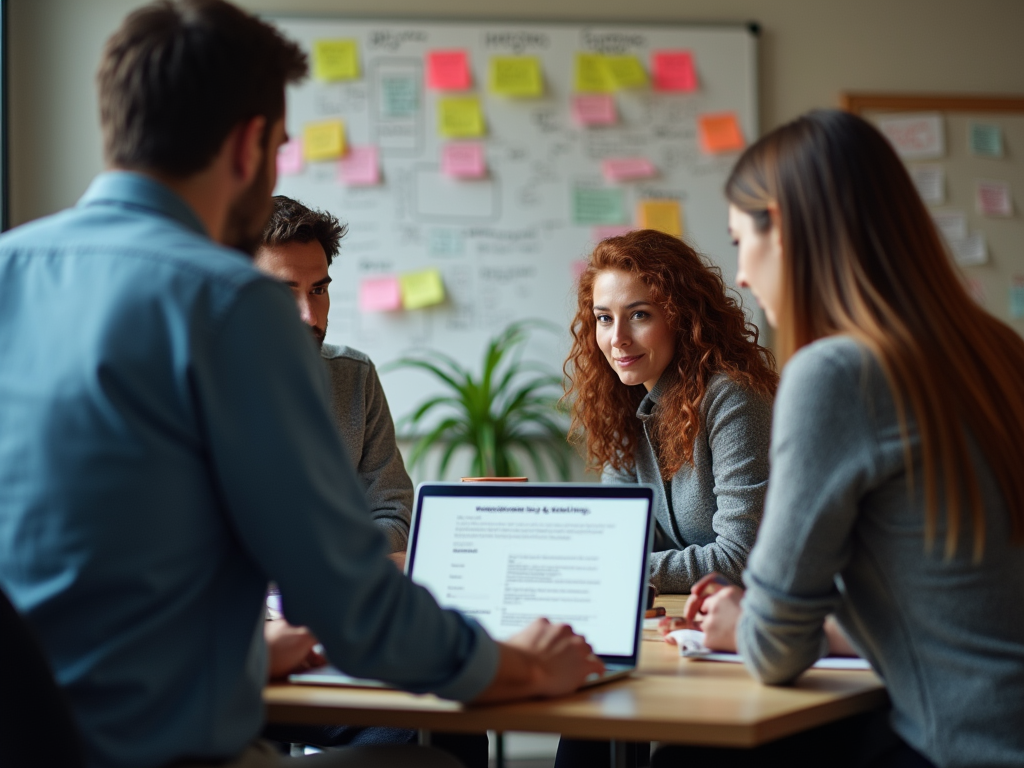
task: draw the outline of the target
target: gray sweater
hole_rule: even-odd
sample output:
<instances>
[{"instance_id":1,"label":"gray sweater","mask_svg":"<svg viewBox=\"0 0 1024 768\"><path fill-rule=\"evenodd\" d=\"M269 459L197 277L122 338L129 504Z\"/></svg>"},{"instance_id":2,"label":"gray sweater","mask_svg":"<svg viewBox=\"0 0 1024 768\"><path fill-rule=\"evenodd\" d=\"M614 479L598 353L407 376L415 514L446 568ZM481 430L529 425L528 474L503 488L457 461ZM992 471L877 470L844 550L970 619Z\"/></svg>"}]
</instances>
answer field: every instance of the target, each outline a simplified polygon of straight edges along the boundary
<instances>
[{"instance_id":1,"label":"gray sweater","mask_svg":"<svg viewBox=\"0 0 1024 768\"><path fill-rule=\"evenodd\" d=\"M916 488L909 496L901 439L890 388L875 358L848 337L833 337L813 343L795 355L785 369L777 399L772 444L772 471L763 524L744 576L747 588L737 640L750 672L770 684L791 681L817 659L823 648L822 621L834 612L845 632L886 683L893 704L893 728L907 742L939 766L1024 766L1024 548L1009 545L1008 512L990 471L975 448L971 450L985 506L987 537L983 563L972 564L969 535L952 562L943 559L945 528L938 527L938 546L929 554L924 547L924 512L919 435L910 421Z\"/></svg>"},{"instance_id":2,"label":"gray sweater","mask_svg":"<svg viewBox=\"0 0 1024 768\"><path fill-rule=\"evenodd\" d=\"M661 593L686 593L698 579L716 570L738 585L761 520L768 475L768 457L772 412L772 402L749 391L724 375L715 375L710 381L700 407L703 426L695 440L692 466L684 465L667 483L663 482L649 430L654 407L672 379L670 374L664 376L638 406L637 416L643 424L644 438L636 447L634 472L616 472L606 467L601 481L616 483L649 483L655 486L656 541L651 560L651 581Z\"/></svg>"},{"instance_id":3,"label":"gray sweater","mask_svg":"<svg viewBox=\"0 0 1024 768\"><path fill-rule=\"evenodd\" d=\"M321 354L330 375L331 404L338 432L365 489L367 501L375 522L389 540L391 552L405 551L407 544L413 499L413 485L405 469L402 457L397 447L394 426L386 398L373 363L365 354L349 347L323 344Z\"/></svg>"}]
</instances>

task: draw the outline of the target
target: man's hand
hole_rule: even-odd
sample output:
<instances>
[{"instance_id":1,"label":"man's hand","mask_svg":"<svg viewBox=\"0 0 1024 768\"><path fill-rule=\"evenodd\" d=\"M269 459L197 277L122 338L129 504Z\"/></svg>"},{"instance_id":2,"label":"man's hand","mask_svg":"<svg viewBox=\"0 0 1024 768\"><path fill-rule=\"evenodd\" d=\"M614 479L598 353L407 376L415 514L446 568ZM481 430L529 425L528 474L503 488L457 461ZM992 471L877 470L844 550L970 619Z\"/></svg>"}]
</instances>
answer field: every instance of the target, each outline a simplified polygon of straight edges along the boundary
<instances>
[{"instance_id":1,"label":"man's hand","mask_svg":"<svg viewBox=\"0 0 1024 768\"><path fill-rule=\"evenodd\" d=\"M491 684L476 701L491 702L532 697L553 697L577 690L589 675L602 672L605 668L581 635L575 634L567 624L551 624L547 619L537 619L525 629L500 645L501 655L498 672Z\"/></svg>"},{"instance_id":2,"label":"man's hand","mask_svg":"<svg viewBox=\"0 0 1024 768\"><path fill-rule=\"evenodd\" d=\"M400 572L404 572L406 560L406 552L404 551L392 553L386 556L396 565Z\"/></svg>"},{"instance_id":3,"label":"man's hand","mask_svg":"<svg viewBox=\"0 0 1024 768\"><path fill-rule=\"evenodd\" d=\"M281 618L264 622L264 635L268 648L268 675L270 679L282 677L294 672L302 671L326 664L326 658L312 649L319 641L304 627L294 627Z\"/></svg>"}]
</instances>

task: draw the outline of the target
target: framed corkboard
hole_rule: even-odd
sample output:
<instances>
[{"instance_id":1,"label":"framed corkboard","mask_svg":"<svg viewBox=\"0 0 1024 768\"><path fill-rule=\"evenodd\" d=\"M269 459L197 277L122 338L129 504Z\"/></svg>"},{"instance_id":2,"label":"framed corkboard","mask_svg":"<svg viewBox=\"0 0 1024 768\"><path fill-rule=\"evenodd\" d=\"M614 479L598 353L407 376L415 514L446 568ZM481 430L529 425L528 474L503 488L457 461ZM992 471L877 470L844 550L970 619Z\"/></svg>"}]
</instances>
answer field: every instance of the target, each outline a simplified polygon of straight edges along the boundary
<instances>
[{"instance_id":1,"label":"framed corkboard","mask_svg":"<svg viewBox=\"0 0 1024 768\"><path fill-rule=\"evenodd\" d=\"M950 247L951 256L957 261L970 293L989 311L1024 335L1024 156L1024 95L983 96L920 94L843 93L840 98L841 108L866 118L884 130L896 146ZM941 150L935 147L935 128L941 136ZM915 126L923 143L914 147ZM908 129L901 136L900 127Z\"/></svg>"}]
</instances>

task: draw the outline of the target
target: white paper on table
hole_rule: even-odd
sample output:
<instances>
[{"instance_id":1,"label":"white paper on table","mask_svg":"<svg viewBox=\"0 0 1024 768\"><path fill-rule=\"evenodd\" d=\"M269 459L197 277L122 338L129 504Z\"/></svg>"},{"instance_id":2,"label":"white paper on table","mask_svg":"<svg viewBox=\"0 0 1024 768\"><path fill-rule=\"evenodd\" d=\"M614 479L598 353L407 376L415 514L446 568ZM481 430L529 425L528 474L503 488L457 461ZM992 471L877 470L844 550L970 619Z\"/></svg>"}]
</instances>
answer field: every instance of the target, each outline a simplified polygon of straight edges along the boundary
<instances>
[{"instance_id":1,"label":"white paper on table","mask_svg":"<svg viewBox=\"0 0 1024 768\"><path fill-rule=\"evenodd\" d=\"M988 261L988 257L984 234L979 231L975 231L963 238L949 241L950 248L956 263L963 266L972 266L984 264Z\"/></svg>"},{"instance_id":2,"label":"white paper on table","mask_svg":"<svg viewBox=\"0 0 1024 768\"><path fill-rule=\"evenodd\" d=\"M954 210L946 211L930 211L931 215L936 227L948 243L957 240L961 240L967 237L967 222L965 212Z\"/></svg>"},{"instance_id":3,"label":"white paper on table","mask_svg":"<svg viewBox=\"0 0 1024 768\"><path fill-rule=\"evenodd\" d=\"M940 165L921 165L913 166L908 169L913 182L920 196L925 203L938 204L944 202L945 178L944 168Z\"/></svg>"},{"instance_id":4,"label":"white paper on table","mask_svg":"<svg viewBox=\"0 0 1024 768\"><path fill-rule=\"evenodd\" d=\"M742 659L739 654L712 651L704 645L704 634L696 630L683 629L669 633L668 637L673 638L678 646L680 655L686 657L704 660L734 663L742 663ZM818 660L812 667L819 669L863 670L871 670L870 664L864 658L850 657L826 657Z\"/></svg>"},{"instance_id":5,"label":"white paper on table","mask_svg":"<svg viewBox=\"0 0 1024 768\"><path fill-rule=\"evenodd\" d=\"M880 130L887 138L900 156L905 159L930 159L945 156L944 126L942 115L938 113L913 113L915 114L892 115L877 119L877 124Z\"/></svg>"}]
</instances>

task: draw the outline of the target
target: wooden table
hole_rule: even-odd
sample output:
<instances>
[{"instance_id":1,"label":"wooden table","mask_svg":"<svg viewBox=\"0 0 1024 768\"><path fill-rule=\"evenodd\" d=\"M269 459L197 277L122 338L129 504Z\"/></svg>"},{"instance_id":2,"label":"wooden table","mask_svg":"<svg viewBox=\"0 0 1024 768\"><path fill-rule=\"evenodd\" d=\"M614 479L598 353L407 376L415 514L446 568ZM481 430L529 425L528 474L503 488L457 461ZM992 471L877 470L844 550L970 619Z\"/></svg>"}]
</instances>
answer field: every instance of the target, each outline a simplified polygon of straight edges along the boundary
<instances>
[{"instance_id":1,"label":"wooden table","mask_svg":"<svg viewBox=\"0 0 1024 768\"><path fill-rule=\"evenodd\" d=\"M714 746L751 747L884 705L888 699L880 680L869 671L810 670L790 687L767 687L752 680L742 665L685 659L655 633L646 632L639 667L633 677L595 687L559 699L475 706L445 701L430 695L417 695L394 691L281 684L268 685L264 693L268 722L371 725L456 732L515 731L560 733L570 737L621 741L655 741ZM658 600L671 615L681 615L684 597L667 596Z\"/></svg>"}]
</instances>

